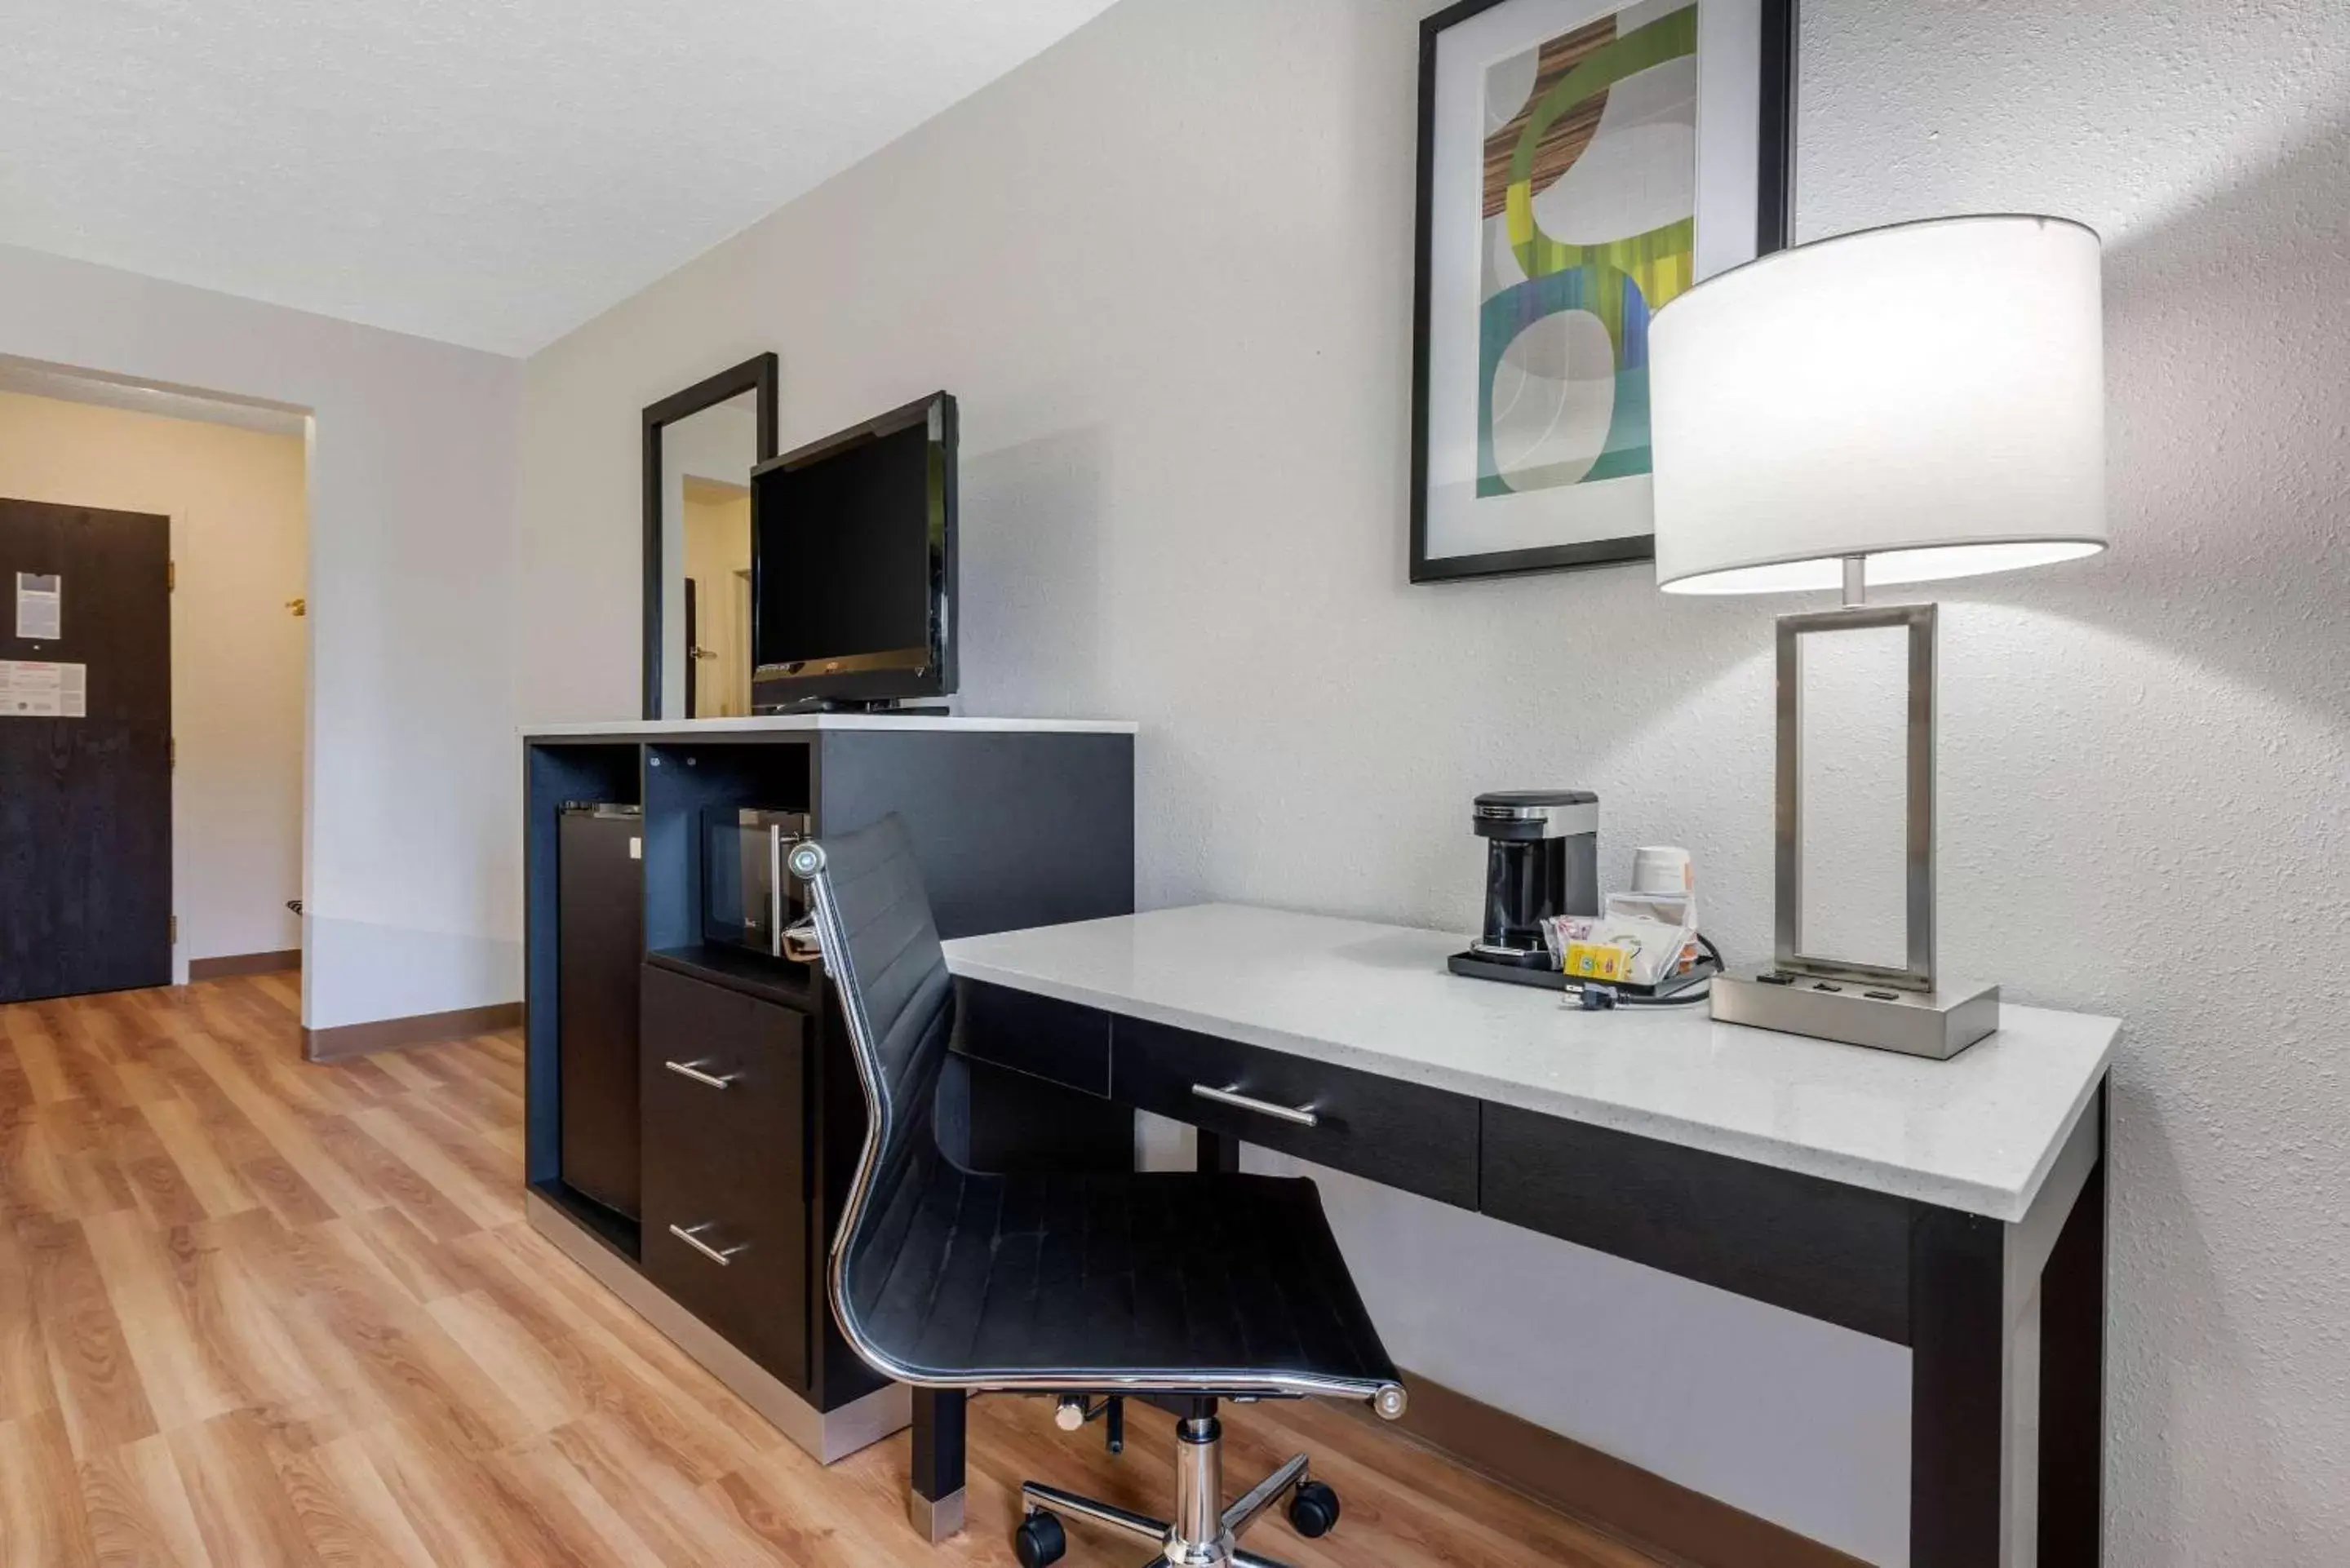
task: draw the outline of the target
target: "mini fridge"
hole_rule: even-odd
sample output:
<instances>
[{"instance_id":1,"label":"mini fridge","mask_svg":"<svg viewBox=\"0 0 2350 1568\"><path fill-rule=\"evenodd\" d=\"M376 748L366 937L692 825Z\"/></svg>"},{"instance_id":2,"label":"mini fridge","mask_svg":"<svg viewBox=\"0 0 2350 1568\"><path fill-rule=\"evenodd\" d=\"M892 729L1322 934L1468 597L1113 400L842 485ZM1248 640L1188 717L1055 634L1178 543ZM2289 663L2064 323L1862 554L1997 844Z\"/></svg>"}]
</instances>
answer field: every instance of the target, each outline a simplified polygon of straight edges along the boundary
<instances>
[{"instance_id":1,"label":"mini fridge","mask_svg":"<svg viewBox=\"0 0 2350 1568\"><path fill-rule=\"evenodd\" d=\"M569 1188L633 1220L639 1219L639 1087L638 1050L640 970L643 956L642 816L638 805L565 805L558 822L557 1093L561 1178Z\"/></svg>"}]
</instances>

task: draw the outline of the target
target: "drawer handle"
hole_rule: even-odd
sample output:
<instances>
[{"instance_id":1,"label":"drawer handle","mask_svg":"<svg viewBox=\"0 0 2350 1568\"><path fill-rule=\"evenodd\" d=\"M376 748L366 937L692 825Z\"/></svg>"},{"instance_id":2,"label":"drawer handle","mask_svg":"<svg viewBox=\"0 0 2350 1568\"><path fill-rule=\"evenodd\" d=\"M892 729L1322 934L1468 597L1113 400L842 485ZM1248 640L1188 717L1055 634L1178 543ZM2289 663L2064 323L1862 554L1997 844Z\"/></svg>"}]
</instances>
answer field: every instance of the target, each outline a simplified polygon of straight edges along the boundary
<instances>
[{"instance_id":1,"label":"drawer handle","mask_svg":"<svg viewBox=\"0 0 2350 1568\"><path fill-rule=\"evenodd\" d=\"M1284 1106L1259 1099L1238 1092L1237 1085L1216 1086L1195 1083L1191 1091L1196 1096L1237 1108L1253 1112L1295 1125L1309 1127L1318 1127L1318 1116L1312 1108Z\"/></svg>"},{"instance_id":2,"label":"drawer handle","mask_svg":"<svg viewBox=\"0 0 2350 1568\"><path fill-rule=\"evenodd\" d=\"M744 1246L740 1244L722 1250L712 1246L700 1239L699 1232L709 1228L707 1223L687 1228L671 1223L668 1228L671 1234L721 1266L727 1265L733 1255L744 1251Z\"/></svg>"},{"instance_id":3,"label":"drawer handle","mask_svg":"<svg viewBox=\"0 0 2350 1568\"><path fill-rule=\"evenodd\" d=\"M704 1072L698 1064L668 1060L663 1064L668 1071L709 1087L723 1090L734 1081L734 1075L718 1075Z\"/></svg>"}]
</instances>

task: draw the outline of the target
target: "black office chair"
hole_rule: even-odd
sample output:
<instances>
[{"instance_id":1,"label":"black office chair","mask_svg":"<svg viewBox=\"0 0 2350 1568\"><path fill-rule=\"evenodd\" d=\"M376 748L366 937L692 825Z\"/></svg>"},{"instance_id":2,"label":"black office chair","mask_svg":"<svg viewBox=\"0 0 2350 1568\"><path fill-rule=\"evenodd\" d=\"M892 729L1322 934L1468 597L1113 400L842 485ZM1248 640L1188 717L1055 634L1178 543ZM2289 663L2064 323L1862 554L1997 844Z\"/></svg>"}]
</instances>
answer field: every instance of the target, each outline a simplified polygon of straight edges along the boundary
<instances>
[{"instance_id":1,"label":"black office chair","mask_svg":"<svg viewBox=\"0 0 2350 1568\"><path fill-rule=\"evenodd\" d=\"M894 815L866 830L797 846L790 867L808 883L826 967L838 989L868 1104L868 1135L831 1253L831 1302L846 1339L882 1374L917 1386L1044 1394L1160 1397L1180 1401L1175 1518L1170 1524L1032 1481L1022 1488L1028 1511L1014 1542L1024 1568L1045 1568L1066 1550L1058 1513L1086 1518L1155 1542L1154 1568L1280 1568L1232 1542L1284 1496L1300 1533L1318 1536L1337 1521L1338 1500L1297 1455L1228 1508L1222 1506L1220 1398L1336 1397L1367 1400L1388 1419L1402 1415L1406 1396L1354 1286L1309 1180L1233 1174L1135 1173L1001 1176L965 1171L939 1150L931 1123L934 1094L956 1016L955 997L904 824Z\"/></svg>"}]
</instances>

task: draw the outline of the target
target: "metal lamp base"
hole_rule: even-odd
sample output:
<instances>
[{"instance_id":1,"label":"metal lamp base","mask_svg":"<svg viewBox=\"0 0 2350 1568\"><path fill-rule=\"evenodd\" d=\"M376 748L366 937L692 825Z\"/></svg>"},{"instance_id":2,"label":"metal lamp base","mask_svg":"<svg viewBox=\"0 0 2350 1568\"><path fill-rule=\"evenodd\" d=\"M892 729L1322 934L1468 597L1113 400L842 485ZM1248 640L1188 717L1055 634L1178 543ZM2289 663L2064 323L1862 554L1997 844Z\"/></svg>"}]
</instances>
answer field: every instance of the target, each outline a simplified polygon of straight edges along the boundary
<instances>
[{"instance_id":1,"label":"metal lamp base","mask_svg":"<svg viewBox=\"0 0 2350 1568\"><path fill-rule=\"evenodd\" d=\"M1939 1060L1947 1060L1999 1029L2000 987L1944 983L1930 992L1913 992L1767 968L1723 973L1711 982L1711 1016L1724 1022Z\"/></svg>"}]
</instances>

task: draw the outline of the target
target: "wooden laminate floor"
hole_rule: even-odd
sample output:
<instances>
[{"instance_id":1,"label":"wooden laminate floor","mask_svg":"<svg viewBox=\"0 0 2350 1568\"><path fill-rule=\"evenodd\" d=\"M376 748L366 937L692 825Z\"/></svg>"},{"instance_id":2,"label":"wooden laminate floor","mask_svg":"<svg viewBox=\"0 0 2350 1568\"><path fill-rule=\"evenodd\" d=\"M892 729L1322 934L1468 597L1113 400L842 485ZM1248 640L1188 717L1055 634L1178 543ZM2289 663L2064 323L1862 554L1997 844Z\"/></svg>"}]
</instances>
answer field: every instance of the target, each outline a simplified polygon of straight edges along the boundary
<instances>
[{"instance_id":1,"label":"wooden laminate floor","mask_svg":"<svg viewBox=\"0 0 2350 1568\"><path fill-rule=\"evenodd\" d=\"M1028 1473L1159 1513L1171 1489L1167 1420L1138 1410L1123 1459L1105 1456L1096 1430L1064 1438L1040 1401L983 1399L972 1410L969 1530L934 1552L903 1522L904 1435L827 1469L816 1466L523 1224L520 1209L521 1053L510 1033L323 1066L299 1062L294 977L263 977L0 1008L0 1565L172 1564L250 1568L297 1565L695 1564L1007 1564L1017 1482ZM1345 1521L1324 1542L1300 1542L1281 1521L1260 1525L1250 1545L1304 1565L1541 1564L1627 1568L1648 1562L1345 1413L1296 1404L1235 1408L1226 1425L1233 1489L1301 1446L1344 1497ZM1070 1563L1127 1564L1140 1556L1123 1542L1074 1529Z\"/></svg>"}]
</instances>

